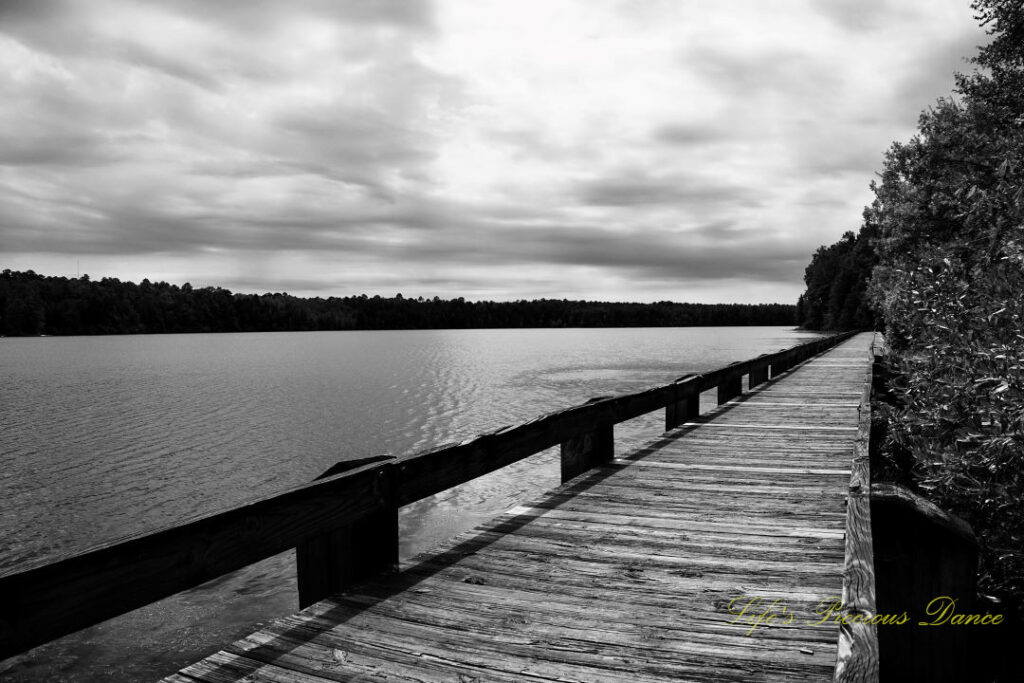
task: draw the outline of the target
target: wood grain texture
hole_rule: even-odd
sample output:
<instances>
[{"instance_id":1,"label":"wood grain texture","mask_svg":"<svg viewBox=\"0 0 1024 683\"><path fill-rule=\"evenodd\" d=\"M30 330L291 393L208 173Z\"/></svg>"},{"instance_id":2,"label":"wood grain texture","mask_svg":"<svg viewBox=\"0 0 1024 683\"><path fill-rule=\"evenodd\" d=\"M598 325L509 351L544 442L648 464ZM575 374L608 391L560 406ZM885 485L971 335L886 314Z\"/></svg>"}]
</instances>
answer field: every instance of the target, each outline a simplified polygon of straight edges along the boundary
<instances>
[{"instance_id":1,"label":"wood grain texture","mask_svg":"<svg viewBox=\"0 0 1024 683\"><path fill-rule=\"evenodd\" d=\"M446 549L419 557L393 576L372 578L267 626L166 680L250 683L296 681L515 682L826 681L834 678L842 635L837 624L812 624L823 601L841 600L846 559L847 498L851 479L851 451L857 431L834 428L858 425L858 410L846 396L861 392L870 337L860 335L700 417L716 426L678 427L615 460L580 474L555 490L454 539ZM737 600L757 600L762 609L784 606L795 619L752 628L738 619ZM783 422L796 429L751 429L742 425ZM863 634L851 627L849 637L855 643Z\"/></svg>"},{"instance_id":2,"label":"wood grain texture","mask_svg":"<svg viewBox=\"0 0 1024 683\"><path fill-rule=\"evenodd\" d=\"M857 433L853 446L846 515L845 566L842 599L842 612L844 620L840 627L839 646L834 680L838 683L873 683L879 681L879 654L877 626L864 620L878 615L876 596L874 554L871 520L871 482L869 454L870 449L872 365L875 356L869 355L862 377L861 400L858 409ZM874 344L873 337L868 353Z\"/></svg>"}]
</instances>

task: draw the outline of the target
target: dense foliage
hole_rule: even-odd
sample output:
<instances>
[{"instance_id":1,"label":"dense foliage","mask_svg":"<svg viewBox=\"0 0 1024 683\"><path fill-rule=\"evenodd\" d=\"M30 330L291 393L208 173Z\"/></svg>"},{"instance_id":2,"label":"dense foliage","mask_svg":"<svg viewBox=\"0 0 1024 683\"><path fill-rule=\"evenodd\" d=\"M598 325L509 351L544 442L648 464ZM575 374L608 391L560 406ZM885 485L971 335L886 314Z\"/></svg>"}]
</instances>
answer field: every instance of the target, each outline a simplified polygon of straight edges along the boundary
<instances>
[{"instance_id":1,"label":"dense foliage","mask_svg":"<svg viewBox=\"0 0 1024 683\"><path fill-rule=\"evenodd\" d=\"M857 235L850 231L846 232L840 240L833 245L819 247L805 271L804 279L807 289L797 302L797 323L807 329L840 331L872 328L875 324L875 314L866 297L867 282L877 259L871 241L871 227L867 222Z\"/></svg>"},{"instance_id":2,"label":"dense foliage","mask_svg":"<svg viewBox=\"0 0 1024 683\"><path fill-rule=\"evenodd\" d=\"M784 304L704 304L661 302L650 304L546 300L503 302L468 302L460 298L452 300L392 297L301 298L280 293L236 294L221 288L197 288L145 281L139 284L108 278L93 282L87 275L80 278L47 277L33 272L0 272L0 333L8 336L145 333L379 329L554 327L696 326L705 325L792 325L795 308Z\"/></svg>"},{"instance_id":3,"label":"dense foliage","mask_svg":"<svg viewBox=\"0 0 1024 683\"><path fill-rule=\"evenodd\" d=\"M918 487L972 524L983 545L982 586L1011 598L1019 606L1024 603L1024 380L1021 370L1024 353L1024 119L1024 6L1018 1L979 0L972 5L994 39L980 52L975 73L959 76L954 94L921 115L918 135L905 144L894 144L887 154L880 182L873 186L876 197L864 216L878 236L874 243L879 261L869 286L870 299L883 316L898 381L894 387L897 402L889 417L889 454Z\"/></svg>"}]
</instances>

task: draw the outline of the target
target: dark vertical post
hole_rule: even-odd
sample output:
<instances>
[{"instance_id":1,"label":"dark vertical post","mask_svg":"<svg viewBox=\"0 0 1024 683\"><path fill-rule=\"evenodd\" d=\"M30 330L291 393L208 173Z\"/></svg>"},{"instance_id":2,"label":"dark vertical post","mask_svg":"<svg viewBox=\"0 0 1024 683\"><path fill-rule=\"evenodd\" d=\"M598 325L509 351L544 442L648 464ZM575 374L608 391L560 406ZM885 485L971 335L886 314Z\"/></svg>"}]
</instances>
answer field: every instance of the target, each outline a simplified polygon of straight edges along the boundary
<instances>
[{"instance_id":1,"label":"dark vertical post","mask_svg":"<svg viewBox=\"0 0 1024 683\"><path fill-rule=\"evenodd\" d=\"M772 369L771 374L773 378L778 376L786 372L796 365L795 357L796 349L788 349L780 352L778 360L772 363Z\"/></svg>"},{"instance_id":2,"label":"dark vertical post","mask_svg":"<svg viewBox=\"0 0 1024 683\"><path fill-rule=\"evenodd\" d=\"M733 363L725 368L725 372L717 387L717 404L722 404L742 393L742 370L738 367L732 368L740 364Z\"/></svg>"},{"instance_id":3,"label":"dark vertical post","mask_svg":"<svg viewBox=\"0 0 1024 683\"><path fill-rule=\"evenodd\" d=\"M698 375L690 374L679 378L673 385L674 396L666 406L665 421L665 430L668 431L700 415L700 394L698 384Z\"/></svg>"},{"instance_id":4,"label":"dark vertical post","mask_svg":"<svg viewBox=\"0 0 1024 683\"><path fill-rule=\"evenodd\" d=\"M769 360L764 353L751 363L748 378L748 389L752 389L768 380Z\"/></svg>"},{"instance_id":5,"label":"dark vertical post","mask_svg":"<svg viewBox=\"0 0 1024 683\"><path fill-rule=\"evenodd\" d=\"M395 503L393 482L394 470L390 455L338 463L316 478L321 479L376 461L381 461L376 483L385 502L381 509L301 543L296 549L297 573L300 609L345 589L357 582L378 574L395 570L398 565L398 508Z\"/></svg>"},{"instance_id":6,"label":"dark vertical post","mask_svg":"<svg viewBox=\"0 0 1024 683\"><path fill-rule=\"evenodd\" d=\"M564 483L597 465L611 461L614 456L614 444L613 423L598 423L591 429L561 443L561 481Z\"/></svg>"},{"instance_id":7,"label":"dark vertical post","mask_svg":"<svg viewBox=\"0 0 1024 683\"><path fill-rule=\"evenodd\" d=\"M975 680L979 651L972 646L971 635L992 638L997 630L992 625L972 627L950 623L951 614L977 614L976 598L977 540L968 524L901 486L890 484L873 484L871 496L871 516L877 584L877 609L880 614L908 614L907 624L878 627L880 660L879 671L883 680L924 680L937 682Z\"/></svg>"}]
</instances>

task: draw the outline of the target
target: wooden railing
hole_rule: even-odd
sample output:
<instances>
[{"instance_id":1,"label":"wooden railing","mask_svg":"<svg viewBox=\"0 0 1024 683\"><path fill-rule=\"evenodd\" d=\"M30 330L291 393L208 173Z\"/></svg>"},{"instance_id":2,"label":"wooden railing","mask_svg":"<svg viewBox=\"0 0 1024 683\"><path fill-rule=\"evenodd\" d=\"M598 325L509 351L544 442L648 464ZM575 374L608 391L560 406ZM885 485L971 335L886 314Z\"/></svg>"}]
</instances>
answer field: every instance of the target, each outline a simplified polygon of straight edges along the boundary
<instances>
[{"instance_id":1,"label":"wooden railing","mask_svg":"<svg viewBox=\"0 0 1024 683\"><path fill-rule=\"evenodd\" d=\"M816 340L705 373L685 376L669 384L618 397L604 397L460 443L402 457L387 456L339 463L316 480L252 502L155 531L100 545L32 568L0 576L0 660L7 657L174 594L289 549L296 547L300 606L306 606L371 575L396 568L398 558L398 508L483 475L560 444L563 482L613 457L613 425L664 408L666 429L671 429L698 415L700 393L717 387L717 402L723 403L741 394L744 375L751 389L852 336L849 332Z\"/></svg>"},{"instance_id":2,"label":"wooden railing","mask_svg":"<svg viewBox=\"0 0 1024 683\"><path fill-rule=\"evenodd\" d=\"M836 681L926 680L932 683L995 680L997 676L989 647L1001 637L991 611L996 606L981 599L977 591L979 540L968 523L899 483L874 480L858 487L855 493L851 486L849 514L851 518L869 513L869 518L862 521L871 535L858 534L851 548L856 565L873 566L872 584L864 571L858 572L857 590L851 590L851 604L871 613L885 616L902 615L906 621L871 629L861 626L862 638L851 640L847 670ZM953 604L958 615L989 615L987 624L968 626L943 621L950 618ZM867 477L866 457L868 442L859 438L855 467ZM878 334L873 350L876 362L885 349Z\"/></svg>"},{"instance_id":3,"label":"wooden railing","mask_svg":"<svg viewBox=\"0 0 1024 683\"><path fill-rule=\"evenodd\" d=\"M871 400L874 361L879 352L877 335L871 346L872 362L867 368L859 408L858 430L854 444L846 513L844 582L842 595L843 619L840 625L839 644L834 677L834 683L876 683L879 679L879 656L877 626L869 620L877 615L876 584L871 515L870 435L871 431Z\"/></svg>"}]
</instances>

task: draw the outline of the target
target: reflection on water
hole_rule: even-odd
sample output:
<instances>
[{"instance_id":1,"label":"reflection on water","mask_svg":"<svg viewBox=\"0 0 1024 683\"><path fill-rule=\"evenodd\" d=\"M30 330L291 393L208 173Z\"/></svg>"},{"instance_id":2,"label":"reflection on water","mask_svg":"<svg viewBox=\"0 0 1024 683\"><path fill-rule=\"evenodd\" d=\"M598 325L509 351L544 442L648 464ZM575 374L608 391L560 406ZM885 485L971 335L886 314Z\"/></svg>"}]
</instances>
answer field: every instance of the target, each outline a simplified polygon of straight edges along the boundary
<instances>
[{"instance_id":1,"label":"reflection on water","mask_svg":"<svg viewBox=\"0 0 1024 683\"><path fill-rule=\"evenodd\" d=\"M465 438L598 396L633 391L791 345L808 335L783 328L645 328L286 333L0 339L0 499L4 500L0 549L0 571L38 562L70 551L207 513L314 478L334 462L384 453L399 454ZM255 623L295 609L294 559L289 553L0 664L5 680L152 680L172 671L252 629ZM430 548L557 483L557 454L547 453L402 510L402 558ZM622 444L658 436L659 416L616 430Z\"/></svg>"}]
</instances>

